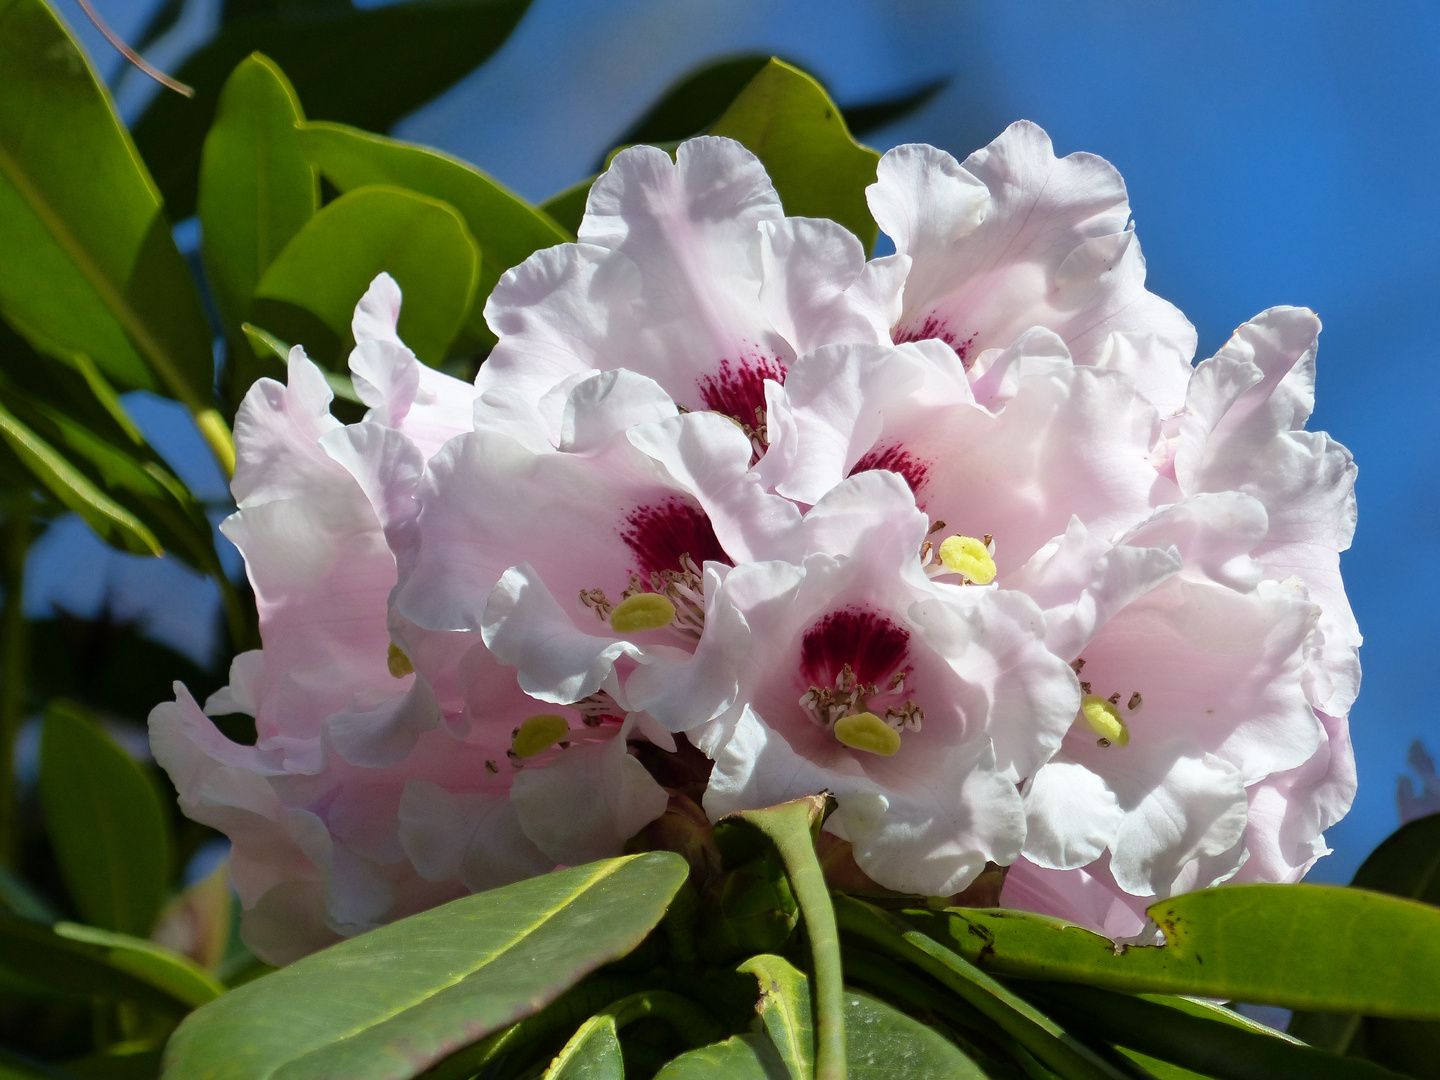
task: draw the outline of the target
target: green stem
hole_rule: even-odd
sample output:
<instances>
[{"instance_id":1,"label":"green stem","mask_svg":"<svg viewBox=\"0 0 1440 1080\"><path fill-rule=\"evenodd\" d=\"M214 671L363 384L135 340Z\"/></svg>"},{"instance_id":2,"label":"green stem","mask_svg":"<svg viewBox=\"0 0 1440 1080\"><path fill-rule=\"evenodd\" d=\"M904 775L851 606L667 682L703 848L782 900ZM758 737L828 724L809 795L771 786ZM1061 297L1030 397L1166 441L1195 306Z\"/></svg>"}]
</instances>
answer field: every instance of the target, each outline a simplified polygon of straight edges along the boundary
<instances>
[{"instance_id":1,"label":"green stem","mask_svg":"<svg viewBox=\"0 0 1440 1080\"><path fill-rule=\"evenodd\" d=\"M726 1033L721 1025L703 1009L685 997L669 991L647 990L625 997L601 1011L613 1017L617 1030L637 1021L652 1016L667 1023L687 1047L697 1047L721 1040Z\"/></svg>"},{"instance_id":2,"label":"green stem","mask_svg":"<svg viewBox=\"0 0 1440 1080\"><path fill-rule=\"evenodd\" d=\"M0 867L15 868L20 856L20 830L18 797L15 780L15 743L26 712L26 675L28 668L28 629L23 610L23 590L25 561L31 538L32 525L28 507L15 507L0 526L0 585L4 591L3 605L0 609Z\"/></svg>"},{"instance_id":3,"label":"green stem","mask_svg":"<svg viewBox=\"0 0 1440 1080\"><path fill-rule=\"evenodd\" d=\"M783 862L803 918L810 943L814 973L815 1027L816 1031L815 1080L847 1080L844 1023L844 986L838 932L834 908L815 850L812 828L822 820L827 796L813 796L761 810L744 812L738 816L762 831L773 842Z\"/></svg>"}]
</instances>

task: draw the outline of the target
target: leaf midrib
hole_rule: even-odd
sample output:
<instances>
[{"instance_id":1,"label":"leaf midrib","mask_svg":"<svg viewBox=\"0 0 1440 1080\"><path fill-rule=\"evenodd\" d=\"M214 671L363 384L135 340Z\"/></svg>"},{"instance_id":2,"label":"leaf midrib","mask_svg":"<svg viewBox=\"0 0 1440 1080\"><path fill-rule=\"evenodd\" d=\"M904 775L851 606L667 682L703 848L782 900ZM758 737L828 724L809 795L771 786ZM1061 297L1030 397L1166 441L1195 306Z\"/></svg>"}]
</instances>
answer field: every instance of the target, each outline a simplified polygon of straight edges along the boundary
<instances>
[{"instance_id":1,"label":"leaf midrib","mask_svg":"<svg viewBox=\"0 0 1440 1080\"><path fill-rule=\"evenodd\" d=\"M578 898L601 881L633 863L640 856L632 856L606 864L570 892L563 901L559 901L527 927L517 933L506 943L448 982L428 989L420 996L391 1010L386 1015L362 1022L343 1034L330 1037L294 1057L276 1063L262 1075L261 1080L272 1080L280 1070L291 1066L316 1053L330 1050L421 1005L445 991L458 985L518 946L539 930L544 924L558 916Z\"/></svg>"}]
</instances>

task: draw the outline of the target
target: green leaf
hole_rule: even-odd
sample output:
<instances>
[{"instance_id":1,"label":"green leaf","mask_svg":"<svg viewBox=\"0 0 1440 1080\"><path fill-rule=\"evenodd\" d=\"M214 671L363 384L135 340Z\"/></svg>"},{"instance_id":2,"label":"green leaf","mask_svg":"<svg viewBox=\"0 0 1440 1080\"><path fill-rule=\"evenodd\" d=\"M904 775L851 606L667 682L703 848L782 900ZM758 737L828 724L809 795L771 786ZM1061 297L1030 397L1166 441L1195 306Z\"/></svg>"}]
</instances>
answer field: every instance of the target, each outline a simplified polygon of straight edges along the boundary
<instances>
[{"instance_id":1,"label":"green leaf","mask_svg":"<svg viewBox=\"0 0 1440 1080\"><path fill-rule=\"evenodd\" d=\"M187 959L149 941L69 923L58 923L52 928L0 912L0 980L10 990L28 995L51 996L80 1001L102 998L112 1001L129 1001L170 1014L184 1013L217 997L224 988Z\"/></svg>"},{"instance_id":2,"label":"green leaf","mask_svg":"<svg viewBox=\"0 0 1440 1080\"><path fill-rule=\"evenodd\" d=\"M763 954L751 958L737 967L739 971L755 975L759 983L760 996L757 1008L766 1031L785 1064L792 1080L809 1080L814 1070L814 1037L809 979L786 960L778 956Z\"/></svg>"},{"instance_id":3,"label":"green leaf","mask_svg":"<svg viewBox=\"0 0 1440 1080\"><path fill-rule=\"evenodd\" d=\"M460 213L480 249L481 267L476 296L466 325L471 340L494 342L483 318L484 301L502 274L539 249L574 240L573 232L567 232L546 215L471 165L433 150L373 135L344 125L312 122L300 128L305 153L336 188L345 193L361 186L383 184L403 188L447 203Z\"/></svg>"},{"instance_id":4,"label":"green leaf","mask_svg":"<svg viewBox=\"0 0 1440 1080\"><path fill-rule=\"evenodd\" d=\"M156 789L139 764L116 745L87 714L74 705L55 703L47 710L41 742L40 793L47 829L66 884L79 912L94 925L144 938L149 934L168 892L172 843L165 812Z\"/></svg>"},{"instance_id":5,"label":"green leaf","mask_svg":"<svg viewBox=\"0 0 1440 1080\"><path fill-rule=\"evenodd\" d=\"M630 952L658 923L689 871L685 861L671 852L654 852L567 869L452 902L340 943L233 991L188 1018L168 1044L165 1076L177 1080L202 1076L215 1080L274 1077L279 1080L343 1076L350 1080L412 1076L452 1053L539 1010L596 967Z\"/></svg>"},{"instance_id":6,"label":"green leaf","mask_svg":"<svg viewBox=\"0 0 1440 1080\"><path fill-rule=\"evenodd\" d=\"M171 94L159 95L135 126L135 138L176 220L193 213L201 145L214 116L222 84L239 61L257 50L273 60L289 77L308 116L382 132L462 78L489 57L508 36L528 6L529 0L462 0L440 3L422 1L357 10L347 5L282 5L276 13L235 20L181 66L175 76L196 89L193 100Z\"/></svg>"},{"instance_id":7,"label":"green leaf","mask_svg":"<svg viewBox=\"0 0 1440 1080\"><path fill-rule=\"evenodd\" d=\"M0 0L0 187L0 309L42 351L63 355L82 352L123 389L145 388L172 394L198 414L210 407L213 370L209 327L187 266L175 246L157 192L78 45L42 0Z\"/></svg>"},{"instance_id":8,"label":"green leaf","mask_svg":"<svg viewBox=\"0 0 1440 1080\"><path fill-rule=\"evenodd\" d=\"M675 1058L659 1070L653 1080L789 1080L789 1073L768 1039L759 1034L748 1034L733 1037L723 1042L690 1051Z\"/></svg>"},{"instance_id":9,"label":"green leaf","mask_svg":"<svg viewBox=\"0 0 1440 1080\"><path fill-rule=\"evenodd\" d=\"M842 895L836 897L836 912L841 929L850 937L919 969L941 984L990 1021L1040 1063L1068 1080L1120 1080L1121 1072L1067 1032L1064 1027L957 954L889 914L856 899Z\"/></svg>"},{"instance_id":10,"label":"green leaf","mask_svg":"<svg viewBox=\"0 0 1440 1080\"><path fill-rule=\"evenodd\" d=\"M51 445L23 423L4 405L0 403L0 436L40 484L68 509L76 513L103 539L117 547L136 554L160 555L164 550L159 541L145 524L103 492Z\"/></svg>"},{"instance_id":11,"label":"green leaf","mask_svg":"<svg viewBox=\"0 0 1440 1080\"><path fill-rule=\"evenodd\" d=\"M681 140L704 132L721 116L732 102L771 60L770 54L744 54L710 61L686 74L667 88L661 96L617 141L617 146L642 143L651 144Z\"/></svg>"},{"instance_id":12,"label":"green leaf","mask_svg":"<svg viewBox=\"0 0 1440 1080\"><path fill-rule=\"evenodd\" d=\"M445 203L387 186L368 186L341 196L313 217L270 266L256 290L249 321L282 340L304 345L311 358L331 368L344 368L344 357L353 345L350 329L354 308L375 277L384 270L397 280L405 296L398 327L400 336L423 362L438 366L463 323L470 307L478 275L479 253L460 215Z\"/></svg>"},{"instance_id":13,"label":"green leaf","mask_svg":"<svg viewBox=\"0 0 1440 1080\"><path fill-rule=\"evenodd\" d=\"M1206 1017L1179 1006L1182 999L1149 1000L1089 987L1031 985L1026 992L1045 1009L1068 1023L1071 1029L1222 1080L1398 1080L1395 1073L1367 1062L1348 1059L1271 1034Z\"/></svg>"},{"instance_id":14,"label":"green leaf","mask_svg":"<svg viewBox=\"0 0 1440 1080\"><path fill-rule=\"evenodd\" d=\"M926 83L911 91L890 98L842 107L842 111L848 128L853 136L862 136L912 114L925 106L950 84L950 77L944 77Z\"/></svg>"},{"instance_id":15,"label":"green leaf","mask_svg":"<svg viewBox=\"0 0 1440 1080\"><path fill-rule=\"evenodd\" d=\"M1440 814L1433 814L1409 822L1393 833L1370 854L1355 874L1350 886L1417 900L1432 905L1440 905Z\"/></svg>"},{"instance_id":16,"label":"green leaf","mask_svg":"<svg viewBox=\"0 0 1440 1080\"><path fill-rule=\"evenodd\" d=\"M1440 1019L1440 908L1356 889L1302 885L1233 885L1181 895L1155 904L1148 911L1166 934L1164 947L1132 947L1118 951L1107 938L1054 919L1010 910L951 909L944 913L905 912L912 923L980 967L1005 975L1086 984L1123 991L1174 993L1334 1012L1350 1011L1403 1019Z\"/></svg>"},{"instance_id":17,"label":"green leaf","mask_svg":"<svg viewBox=\"0 0 1440 1080\"><path fill-rule=\"evenodd\" d=\"M879 153L853 141L840 112L822 88L810 75L774 58L752 80L713 126L709 133L734 138L756 154L764 164L788 215L832 218L856 234L868 250L872 247L879 232L865 199L865 188L875 181Z\"/></svg>"},{"instance_id":18,"label":"green leaf","mask_svg":"<svg viewBox=\"0 0 1440 1080\"><path fill-rule=\"evenodd\" d=\"M205 270L233 337L265 270L319 209L318 177L302 151L295 126L304 118L294 91L276 64L257 52L240 62L223 86L214 123L205 139L200 167L198 203Z\"/></svg>"},{"instance_id":19,"label":"green leaf","mask_svg":"<svg viewBox=\"0 0 1440 1080\"><path fill-rule=\"evenodd\" d=\"M845 995L848 1073L850 1080L926 1080L943 1077L949 1080L986 1080L984 1072L955 1046L934 1030L875 998L848 988Z\"/></svg>"},{"instance_id":20,"label":"green leaf","mask_svg":"<svg viewBox=\"0 0 1440 1080\"><path fill-rule=\"evenodd\" d=\"M623 1058L613 1015L603 1014L588 1019L561 1050L544 1074L544 1080L624 1080Z\"/></svg>"}]
</instances>

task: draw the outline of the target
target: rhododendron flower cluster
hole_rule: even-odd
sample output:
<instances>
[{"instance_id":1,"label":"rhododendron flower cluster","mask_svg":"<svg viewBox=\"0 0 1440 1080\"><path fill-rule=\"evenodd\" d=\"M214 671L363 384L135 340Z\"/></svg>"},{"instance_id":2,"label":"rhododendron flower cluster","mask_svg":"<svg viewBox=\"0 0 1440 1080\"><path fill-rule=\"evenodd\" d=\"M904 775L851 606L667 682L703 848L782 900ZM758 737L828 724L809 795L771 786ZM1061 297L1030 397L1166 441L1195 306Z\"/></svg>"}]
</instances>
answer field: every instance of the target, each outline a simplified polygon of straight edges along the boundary
<instances>
[{"instance_id":1,"label":"rhododendron flower cluster","mask_svg":"<svg viewBox=\"0 0 1440 1080\"><path fill-rule=\"evenodd\" d=\"M499 281L484 313L499 340L471 386L421 365L396 334L400 290L382 275L356 310L350 370L368 415L347 426L331 417L326 379L297 346L284 384L257 382L237 419L236 513L223 528L244 554L259 606L264 649L236 659L230 686L200 708L184 691L151 715L152 742L191 815L228 833L251 948L275 962L451 897L617 852L679 796L649 764L693 746L712 762L702 805L710 818L828 790L838 805L826 825L878 885L940 897L963 892L989 864L1007 868L1002 902L1065 917L1116 937L1139 934L1154 898L1230 880L1295 881L1326 851L1322 833L1348 809L1356 781L1345 720L1358 688L1358 634L1337 566L1354 528L1354 467L1345 448L1308 430L1319 320L1308 310L1275 307L1243 325L1215 356L1192 366L1196 333L1177 308L1149 292L1122 179L1106 161L1081 153L1058 159L1040 128L1019 122L963 163L930 146L901 146L883 156L868 202L896 252L874 259L837 223L787 216L760 162L736 142L712 137L623 151L593 186L577 242L538 252ZM255 746L229 743L203 713L254 714Z\"/></svg>"}]
</instances>

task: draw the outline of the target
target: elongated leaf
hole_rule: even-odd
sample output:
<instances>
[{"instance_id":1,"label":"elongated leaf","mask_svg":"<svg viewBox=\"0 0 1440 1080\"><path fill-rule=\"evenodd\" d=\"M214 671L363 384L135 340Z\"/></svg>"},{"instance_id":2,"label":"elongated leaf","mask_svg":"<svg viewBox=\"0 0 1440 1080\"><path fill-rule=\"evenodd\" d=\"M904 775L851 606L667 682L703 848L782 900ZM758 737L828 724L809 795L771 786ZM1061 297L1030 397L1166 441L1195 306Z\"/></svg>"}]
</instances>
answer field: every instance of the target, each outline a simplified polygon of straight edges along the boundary
<instances>
[{"instance_id":1,"label":"elongated leaf","mask_svg":"<svg viewBox=\"0 0 1440 1080\"><path fill-rule=\"evenodd\" d=\"M384 270L397 280L404 295L398 333L424 363L439 364L468 314L478 276L479 254L462 218L450 205L393 187L369 185L341 196L313 217L270 266L258 285L249 321L282 340L304 345L309 356L327 366L339 369L353 341L349 330L354 308L376 275Z\"/></svg>"},{"instance_id":2,"label":"elongated leaf","mask_svg":"<svg viewBox=\"0 0 1440 1080\"><path fill-rule=\"evenodd\" d=\"M614 1018L607 1014L593 1017L584 1023L556 1057L544 1075L544 1080L624 1080L624 1066Z\"/></svg>"},{"instance_id":3,"label":"elongated leaf","mask_svg":"<svg viewBox=\"0 0 1440 1080\"><path fill-rule=\"evenodd\" d=\"M229 77L221 93L215 121L205 139L200 169L198 206L202 232L202 253L211 285L234 339L260 278L281 251L317 211L319 198L318 179L299 144L297 125L303 118L295 92L277 65L258 52L244 59Z\"/></svg>"},{"instance_id":4,"label":"elongated leaf","mask_svg":"<svg viewBox=\"0 0 1440 1080\"><path fill-rule=\"evenodd\" d=\"M1340 1053L1356 1053L1415 1075L1423 1075L1423 1064L1440 1061L1440 1024L1410 1021L1363 1018L1357 1015L1296 1011L1289 1030L1307 1042ZM1440 906L1440 814L1427 816L1407 823L1380 844L1361 865L1350 885L1411 899Z\"/></svg>"},{"instance_id":5,"label":"elongated leaf","mask_svg":"<svg viewBox=\"0 0 1440 1080\"><path fill-rule=\"evenodd\" d=\"M789 1080L789 1073L768 1039L758 1033L733 1037L723 1042L690 1051L675 1058L660 1069L653 1080Z\"/></svg>"},{"instance_id":6,"label":"elongated leaf","mask_svg":"<svg viewBox=\"0 0 1440 1080\"><path fill-rule=\"evenodd\" d=\"M993 1022L1002 1032L1047 1068L1070 1080L1120 1080L1122 1075L1117 1068L1070 1035L1063 1026L957 954L885 912L848 896L836 897L836 912L840 927L848 936L922 971L960 997L970 1007Z\"/></svg>"},{"instance_id":7,"label":"elongated leaf","mask_svg":"<svg viewBox=\"0 0 1440 1080\"><path fill-rule=\"evenodd\" d=\"M213 370L209 331L197 292L171 236L157 193L78 45L42 0L0 0L0 221L0 309L41 351L86 354L120 387L159 390L179 398L198 414L210 407Z\"/></svg>"},{"instance_id":8,"label":"elongated leaf","mask_svg":"<svg viewBox=\"0 0 1440 1080\"><path fill-rule=\"evenodd\" d=\"M985 1073L956 1047L931 1028L901 1013L881 1000L848 988L845 995L848 1077L852 1080L925 1080L942 1077L952 1080L986 1080Z\"/></svg>"},{"instance_id":9,"label":"elongated leaf","mask_svg":"<svg viewBox=\"0 0 1440 1080\"><path fill-rule=\"evenodd\" d=\"M279 1080L343 1076L351 1080L409 1077L486 1035L538 1011L594 968L629 952L658 922L689 871L685 861L673 853L654 852L560 871L447 904L339 944L235 990L186 1020L167 1047L165 1076L177 1080L203 1076L216 1080L275 1077Z\"/></svg>"},{"instance_id":10,"label":"elongated leaf","mask_svg":"<svg viewBox=\"0 0 1440 1080\"><path fill-rule=\"evenodd\" d=\"M1352 887L1409 898L1433 905L1440 905L1440 814L1433 814L1407 823L1382 842L1364 861L1351 883Z\"/></svg>"},{"instance_id":11,"label":"elongated leaf","mask_svg":"<svg viewBox=\"0 0 1440 1080\"><path fill-rule=\"evenodd\" d=\"M739 965L739 971L755 975L759 982L760 996L757 1008L766 1031L785 1064L792 1080L809 1080L814 1071L814 1037L811 996L808 978L782 957L762 953Z\"/></svg>"},{"instance_id":12,"label":"elongated leaf","mask_svg":"<svg viewBox=\"0 0 1440 1080\"><path fill-rule=\"evenodd\" d=\"M661 96L617 141L617 146L641 143L655 144L684 139L706 131L772 58L768 53L752 53L713 60L689 72L667 88Z\"/></svg>"},{"instance_id":13,"label":"elongated leaf","mask_svg":"<svg viewBox=\"0 0 1440 1080\"><path fill-rule=\"evenodd\" d=\"M459 212L480 249L481 267L476 294L467 323L469 337L477 341L494 341L483 319L484 301L502 274L537 250L575 239L573 232L567 232L546 215L473 166L433 150L377 136L344 125L312 122L300 130L306 155L340 191L347 192L365 185L383 184L402 188L445 202Z\"/></svg>"},{"instance_id":14,"label":"elongated leaf","mask_svg":"<svg viewBox=\"0 0 1440 1080\"><path fill-rule=\"evenodd\" d=\"M1164 947L1132 947L1118 952L1109 939L1044 916L1005 910L952 909L945 913L906 912L906 918L983 969L1023 977L1082 983L1124 991L1174 993L1328 1011L1351 1011L1395 1018L1440 1019L1440 908L1356 889L1303 885L1234 885L1186 894L1155 904L1149 910L1166 934Z\"/></svg>"},{"instance_id":15,"label":"elongated leaf","mask_svg":"<svg viewBox=\"0 0 1440 1080\"><path fill-rule=\"evenodd\" d=\"M735 138L758 156L764 164L788 215L832 218L856 234L869 250L879 233L866 201L865 188L875 180L879 153L853 141L841 113L814 78L780 60L772 59L752 80L711 128L711 134Z\"/></svg>"},{"instance_id":16,"label":"elongated leaf","mask_svg":"<svg viewBox=\"0 0 1440 1080\"><path fill-rule=\"evenodd\" d=\"M215 113L221 85L238 62L255 51L263 52L285 72L310 118L339 121L380 133L449 87L488 58L508 36L528 6L529 0L464 0L439 4L423 1L358 10L345 5L285 5L278 13L236 20L181 66L176 76L196 89L193 100L171 94L158 96L135 126L135 138L177 221L193 212L201 144Z\"/></svg>"},{"instance_id":17,"label":"elongated leaf","mask_svg":"<svg viewBox=\"0 0 1440 1080\"><path fill-rule=\"evenodd\" d=\"M70 894L82 915L95 926L143 937L148 935L165 900L169 882L171 847L168 824L156 789L140 767L77 707L57 702L47 710L41 744L40 792L48 831Z\"/></svg>"},{"instance_id":18,"label":"elongated leaf","mask_svg":"<svg viewBox=\"0 0 1440 1080\"><path fill-rule=\"evenodd\" d=\"M1390 1070L1361 1060L1349 1059L1298 1043L1195 1014L1170 1003L1124 995L1096 988L1050 985L1030 988L1030 996L1054 1015L1067 1020L1073 1029L1222 1080L1399 1080Z\"/></svg>"},{"instance_id":19,"label":"elongated leaf","mask_svg":"<svg viewBox=\"0 0 1440 1080\"><path fill-rule=\"evenodd\" d=\"M102 538L120 548L138 554L160 555L164 548L148 527L94 484L51 445L23 423L4 405L0 403L0 436L39 483L68 509L76 513Z\"/></svg>"},{"instance_id":20,"label":"elongated leaf","mask_svg":"<svg viewBox=\"0 0 1440 1080\"><path fill-rule=\"evenodd\" d=\"M111 1001L130 1001L171 1014L183 1013L216 998L224 989L187 959L149 941L63 922L50 927L0 913L0 979L15 992L85 1001L100 997Z\"/></svg>"},{"instance_id":21,"label":"elongated leaf","mask_svg":"<svg viewBox=\"0 0 1440 1080\"><path fill-rule=\"evenodd\" d=\"M844 106L842 110L847 126L854 137L860 137L910 115L924 107L949 85L950 79L946 77L930 81L910 91L885 99Z\"/></svg>"}]
</instances>

